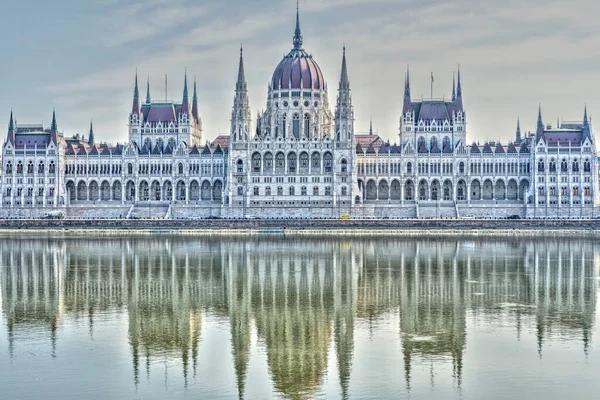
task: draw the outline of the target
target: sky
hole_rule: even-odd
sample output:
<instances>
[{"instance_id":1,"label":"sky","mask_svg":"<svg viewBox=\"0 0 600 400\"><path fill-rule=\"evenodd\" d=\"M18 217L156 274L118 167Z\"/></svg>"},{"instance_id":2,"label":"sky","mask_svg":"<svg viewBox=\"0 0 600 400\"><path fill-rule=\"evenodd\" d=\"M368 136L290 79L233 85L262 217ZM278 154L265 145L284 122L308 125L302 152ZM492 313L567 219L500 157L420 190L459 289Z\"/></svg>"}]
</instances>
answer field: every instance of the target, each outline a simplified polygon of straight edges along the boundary
<instances>
[{"instance_id":1,"label":"sky","mask_svg":"<svg viewBox=\"0 0 600 400\"><path fill-rule=\"evenodd\" d=\"M451 97L453 71L460 65L468 128L468 141L512 140L518 116L523 130L535 130L538 104L542 106L544 122L555 125L557 120L582 120L585 103L591 116L600 108L600 24L595 16L600 15L600 3L592 0L454 0L301 0L299 7L304 45L320 66L329 87L330 107L335 106L344 43L347 48L348 67L355 111L355 132L366 133L372 116L374 130L384 138L396 142L402 102L405 70L409 64L413 99L430 96L430 74L435 74L433 97ZM204 138L210 140L222 133L228 133L240 48L243 43L246 75L253 116L266 106L267 85L278 62L291 49L295 23L295 0L103 0L91 1L69 0L42 1L23 0L3 4L3 21L0 25L0 47L3 51L0 79L0 111L7 123L12 108L18 123L49 123L55 107L59 129L69 136L78 133L87 134L92 119L96 141L121 142L127 141L127 120L131 107L135 70L139 69L141 96L145 98L145 80L149 75L153 100L165 98L164 74L168 75L168 99L181 101L185 68L191 81L196 75Z\"/></svg>"}]
</instances>

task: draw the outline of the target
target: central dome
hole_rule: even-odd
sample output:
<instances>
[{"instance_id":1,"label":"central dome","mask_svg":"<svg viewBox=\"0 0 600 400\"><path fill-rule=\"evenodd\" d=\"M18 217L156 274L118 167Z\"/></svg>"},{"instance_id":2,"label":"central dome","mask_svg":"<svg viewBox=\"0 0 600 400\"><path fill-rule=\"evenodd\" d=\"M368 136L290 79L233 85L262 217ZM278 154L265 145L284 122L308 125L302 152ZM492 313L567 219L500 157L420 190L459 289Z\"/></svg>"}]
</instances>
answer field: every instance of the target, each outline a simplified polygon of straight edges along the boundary
<instances>
[{"instance_id":1,"label":"central dome","mask_svg":"<svg viewBox=\"0 0 600 400\"><path fill-rule=\"evenodd\" d=\"M295 35L293 41L294 47L282 60L278 65L273 74L271 85L273 90L286 89L305 89L324 90L325 86L323 76L320 68L311 55L306 52L302 47L303 40L300 29L299 18L299 13L297 12Z\"/></svg>"},{"instance_id":2,"label":"central dome","mask_svg":"<svg viewBox=\"0 0 600 400\"><path fill-rule=\"evenodd\" d=\"M274 90L283 89L307 89L324 90L324 83L323 76L320 68L310 55L302 49L293 49L289 54L284 57L275 70L272 79L272 87Z\"/></svg>"}]
</instances>

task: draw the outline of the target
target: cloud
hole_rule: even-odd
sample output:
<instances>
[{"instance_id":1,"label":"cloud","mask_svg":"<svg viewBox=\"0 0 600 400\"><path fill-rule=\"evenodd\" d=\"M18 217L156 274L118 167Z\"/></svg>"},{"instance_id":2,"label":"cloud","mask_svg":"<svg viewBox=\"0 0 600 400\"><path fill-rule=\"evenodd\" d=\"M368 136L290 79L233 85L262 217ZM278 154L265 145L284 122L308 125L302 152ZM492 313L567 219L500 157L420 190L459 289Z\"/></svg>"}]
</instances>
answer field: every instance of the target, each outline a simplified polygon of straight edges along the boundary
<instances>
[{"instance_id":1,"label":"cloud","mask_svg":"<svg viewBox=\"0 0 600 400\"><path fill-rule=\"evenodd\" d=\"M542 101L549 115L558 114L572 118L579 117L581 105L587 100L591 111L596 94L591 83L597 80L595 68L600 56L591 50L600 47L600 30L592 16L600 6L584 0L515 1L487 2L468 0L423 2L414 0L307 0L301 3L301 23L306 46L319 63L332 89L339 78L342 42L347 46L358 132L367 129L370 114L383 137L393 140L396 136L405 68L410 63L414 97L429 92L428 76L432 70L436 73L435 94L449 96L453 71L461 64L471 140L511 137L517 115L533 115L521 119L525 128L530 118L534 125L537 102ZM114 131L120 140L126 140L123 127L131 97L134 69L139 66L141 78L151 74L153 95L160 96L164 73L169 73L171 97L178 98L184 66L198 77L202 113L207 139L227 129L237 62L237 47L243 42L252 110L264 108L268 80L282 54L290 49L293 30L293 2L256 1L251 3L208 1L199 4L186 0L153 0L123 4L116 1L105 2L100 31L107 34L103 47L96 56L107 63L63 81L47 85L46 89L67 114L86 121L96 113L107 119L106 126L121 126L121 131ZM335 104L336 90L330 90L330 104Z\"/></svg>"}]
</instances>

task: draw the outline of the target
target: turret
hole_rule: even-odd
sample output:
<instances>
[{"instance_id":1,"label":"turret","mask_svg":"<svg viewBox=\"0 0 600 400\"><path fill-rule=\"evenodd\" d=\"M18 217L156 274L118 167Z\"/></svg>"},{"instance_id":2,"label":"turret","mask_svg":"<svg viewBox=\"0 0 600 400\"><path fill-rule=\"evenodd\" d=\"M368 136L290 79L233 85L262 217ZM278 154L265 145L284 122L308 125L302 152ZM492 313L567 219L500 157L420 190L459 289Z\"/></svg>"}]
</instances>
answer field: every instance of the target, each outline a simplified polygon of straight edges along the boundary
<instances>
[{"instance_id":1,"label":"turret","mask_svg":"<svg viewBox=\"0 0 600 400\"><path fill-rule=\"evenodd\" d=\"M522 139L521 136L520 121L519 117L517 121L516 135L515 142L516 144L520 144Z\"/></svg>"}]
</instances>

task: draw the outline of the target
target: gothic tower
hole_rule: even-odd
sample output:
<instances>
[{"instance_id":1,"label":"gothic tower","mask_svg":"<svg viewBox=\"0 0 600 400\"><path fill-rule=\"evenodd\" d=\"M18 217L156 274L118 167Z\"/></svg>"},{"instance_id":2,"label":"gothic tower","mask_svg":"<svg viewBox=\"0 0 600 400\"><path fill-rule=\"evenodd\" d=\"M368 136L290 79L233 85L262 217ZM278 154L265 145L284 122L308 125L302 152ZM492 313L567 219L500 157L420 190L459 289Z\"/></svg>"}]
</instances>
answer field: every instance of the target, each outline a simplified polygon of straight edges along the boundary
<instances>
[{"instance_id":1,"label":"gothic tower","mask_svg":"<svg viewBox=\"0 0 600 400\"><path fill-rule=\"evenodd\" d=\"M353 141L354 133L354 115L352 103L350 86L347 69L346 54L346 50L344 45L340 80L335 115L335 133L336 131L335 141L342 143L348 143Z\"/></svg>"},{"instance_id":2,"label":"gothic tower","mask_svg":"<svg viewBox=\"0 0 600 400\"><path fill-rule=\"evenodd\" d=\"M251 119L251 115L248 96L247 85L245 78L243 55L243 49L240 47L240 54L238 74L236 85L234 101L231 120L231 139L232 143L240 143L247 142L250 138L249 136L251 131L250 127Z\"/></svg>"}]
</instances>

